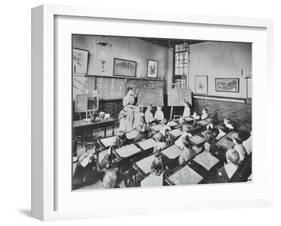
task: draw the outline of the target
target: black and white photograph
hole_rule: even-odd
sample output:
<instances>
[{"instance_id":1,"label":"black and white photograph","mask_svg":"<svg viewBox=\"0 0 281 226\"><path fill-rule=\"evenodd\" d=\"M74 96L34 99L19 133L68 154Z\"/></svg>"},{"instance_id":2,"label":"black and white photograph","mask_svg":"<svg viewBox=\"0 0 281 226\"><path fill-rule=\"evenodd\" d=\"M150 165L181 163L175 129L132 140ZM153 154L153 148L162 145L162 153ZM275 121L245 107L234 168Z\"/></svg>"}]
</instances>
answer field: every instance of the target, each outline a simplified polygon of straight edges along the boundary
<instances>
[{"instance_id":1,"label":"black and white photograph","mask_svg":"<svg viewBox=\"0 0 281 226\"><path fill-rule=\"evenodd\" d=\"M236 183L250 183L252 179L252 106L251 87L252 79L252 43L243 42L214 41L187 39L178 39L138 37L106 36L91 34L72 34L72 147L69 151L72 156L72 190L88 190L116 188L140 188L168 186L182 186L206 184Z\"/></svg>"}]
</instances>

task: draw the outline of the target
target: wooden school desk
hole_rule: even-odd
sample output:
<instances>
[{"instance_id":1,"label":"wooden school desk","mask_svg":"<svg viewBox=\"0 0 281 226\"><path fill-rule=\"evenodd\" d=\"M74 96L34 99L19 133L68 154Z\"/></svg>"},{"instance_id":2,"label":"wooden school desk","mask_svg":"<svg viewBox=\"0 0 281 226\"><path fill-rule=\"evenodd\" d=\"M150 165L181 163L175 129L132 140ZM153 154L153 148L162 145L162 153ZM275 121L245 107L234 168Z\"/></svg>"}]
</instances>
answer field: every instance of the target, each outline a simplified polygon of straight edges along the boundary
<instances>
[{"instance_id":1,"label":"wooden school desk","mask_svg":"<svg viewBox=\"0 0 281 226\"><path fill-rule=\"evenodd\" d=\"M173 137L171 138L176 139L182 135L183 131L179 128L177 129L176 129L169 131L169 134Z\"/></svg>"},{"instance_id":2,"label":"wooden school desk","mask_svg":"<svg viewBox=\"0 0 281 226\"><path fill-rule=\"evenodd\" d=\"M90 132L94 129L104 128L104 137L106 137L106 127L107 127L111 126L113 130L115 125L118 121L118 120L113 119L109 119L107 120L103 120L98 122L94 122L83 120L79 120L73 121L73 126L74 134L80 134L84 135L88 132Z\"/></svg>"}]
</instances>

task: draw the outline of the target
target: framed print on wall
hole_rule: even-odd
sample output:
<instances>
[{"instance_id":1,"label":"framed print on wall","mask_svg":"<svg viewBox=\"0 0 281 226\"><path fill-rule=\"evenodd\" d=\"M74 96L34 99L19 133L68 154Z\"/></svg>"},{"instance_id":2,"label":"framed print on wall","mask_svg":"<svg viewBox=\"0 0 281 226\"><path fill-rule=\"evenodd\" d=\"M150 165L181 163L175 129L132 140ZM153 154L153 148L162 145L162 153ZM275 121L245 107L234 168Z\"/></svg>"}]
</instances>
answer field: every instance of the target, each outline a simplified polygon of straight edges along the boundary
<instances>
[{"instance_id":1,"label":"framed print on wall","mask_svg":"<svg viewBox=\"0 0 281 226\"><path fill-rule=\"evenodd\" d=\"M208 76L206 75L196 75L195 78L195 93L198 94L202 94L207 95L208 93Z\"/></svg>"},{"instance_id":2,"label":"framed print on wall","mask_svg":"<svg viewBox=\"0 0 281 226\"><path fill-rule=\"evenodd\" d=\"M158 61L152 60L148 60L147 63L147 77L152 78L157 78L158 74Z\"/></svg>"},{"instance_id":3,"label":"framed print on wall","mask_svg":"<svg viewBox=\"0 0 281 226\"><path fill-rule=\"evenodd\" d=\"M183 212L188 210L203 209L264 206L272 203L273 199L272 188L272 177L267 176L273 172L272 156L274 148L266 148L272 144L264 134L270 132L268 126L264 124L265 119L269 121L268 115L264 109L272 109L271 99L268 94L273 79L267 79L271 76L272 42L272 22L258 19L180 15L163 12L157 14L157 21L154 13L144 12L121 12L109 8L105 10L79 7L46 5L32 9L32 103L31 150L32 154L31 215L39 219L48 220L78 218L101 217L141 214ZM130 146L123 149L118 148L110 149L113 140L114 145L115 134L111 133L108 140L97 144L92 142L93 130L97 130L97 126L110 127L118 119L111 119L103 121L108 109L123 109L122 101L117 100L113 103L103 99L99 99L99 112L96 122L81 119L78 130L88 131L80 136L73 136L73 121L72 108L74 99L72 95L73 87L72 69L72 34L87 34L130 37L141 37L165 39L199 40L253 43L253 55L252 62L255 81L253 89L265 92L253 92L254 106L253 116L255 123L253 127L254 154L252 158L255 163L253 170L253 180L245 183L229 183L222 186L218 184L208 185L201 185L204 176L208 170L215 170L211 167L217 160L205 152L190 161L193 165L186 162L180 169L176 169L166 178L161 187L151 187L146 189L129 187L117 189L94 189L90 192L77 191L72 189L73 166L80 161L81 167L86 166L90 163L90 169L97 169L92 161L106 158L107 154L114 153L113 164L123 164L128 155L146 154L146 161L150 161L152 140ZM116 57L113 76L107 76L118 80L121 76L135 77L137 64L135 61L123 60ZM91 150L95 146L102 147L105 155L90 159L88 155L84 155L80 158L73 158L72 151L75 146L87 143L87 145L77 149L78 152L86 151L90 154L101 154ZM205 93L211 90L205 77L201 76L197 92ZM140 158L125 162L133 169L137 166L146 168ZM186 183L186 174L195 179L191 183L200 183L193 186L170 186ZM143 65L139 65L141 76L146 77L146 60L149 56L142 57ZM172 148L168 150L163 150L166 155L172 159L176 159L178 152ZM104 164L105 170L94 175L87 174L91 179L106 173L108 164ZM207 102L211 97L202 95L196 102ZM202 142L202 137L198 136L191 139L193 143ZM182 130L176 129L171 132L174 137L179 136ZM191 168L201 163L200 170ZM141 177L147 176L146 172L142 171ZM110 80L109 85L119 84ZM144 54L142 50L131 53L137 53ZM122 88L109 90L114 90L121 92ZM132 176L136 175L138 171L134 170ZM210 157L213 161L204 161ZM85 177L78 178L83 182ZM196 86L192 86L194 93ZM88 46L85 42L83 48ZM127 59L140 59L132 57ZM93 84L94 88L99 85Z\"/></svg>"},{"instance_id":4,"label":"framed print on wall","mask_svg":"<svg viewBox=\"0 0 281 226\"><path fill-rule=\"evenodd\" d=\"M239 91L239 78L215 78L215 88L216 92L229 92L238 93Z\"/></svg>"},{"instance_id":5,"label":"framed print on wall","mask_svg":"<svg viewBox=\"0 0 281 226\"><path fill-rule=\"evenodd\" d=\"M88 72L89 53L89 51L81 49L74 48L73 51L72 57L74 58L72 59L73 65L73 74L76 75L86 75Z\"/></svg>"},{"instance_id":6,"label":"framed print on wall","mask_svg":"<svg viewBox=\"0 0 281 226\"><path fill-rule=\"evenodd\" d=\"M135 61L122 59L116 58L114 58L113 69L113 75L116 76L134 77L136 77L137 62Z\"/></svg>"}]
</instances>

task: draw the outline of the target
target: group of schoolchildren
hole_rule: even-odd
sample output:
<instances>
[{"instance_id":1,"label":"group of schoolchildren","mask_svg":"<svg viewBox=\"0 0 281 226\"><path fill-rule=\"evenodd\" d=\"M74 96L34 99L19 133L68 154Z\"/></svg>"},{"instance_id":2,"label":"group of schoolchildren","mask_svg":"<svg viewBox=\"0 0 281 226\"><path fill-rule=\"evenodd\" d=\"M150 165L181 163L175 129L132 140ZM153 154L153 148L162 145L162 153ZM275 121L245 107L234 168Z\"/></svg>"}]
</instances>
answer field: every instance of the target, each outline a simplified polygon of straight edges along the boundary
<instances>
[{"instance_id":1,"label":"group of schoolchildren","mask_svg":"<svg viewBox=\"0 0 281 226\"><path fill-rule=\"evenodd\" d=\"M221 124L211 117L206 108L203 109L199 115L196 111L192 113L189 103L185 103L183 114L178 123L181 124L183 133L173 144L182 151L178 159L178 164L183 165L197 154L203 151L207 151L214 154L216 150L215 143L231 131L235 131L231 138L235 146L225 152L225 156L226 162L223 167L218 170L217 177L223 178L223 180L228 181L234 174L247 155L251 154L251 134L245 136L245 133L241 132L235 132L239 130L230 119L225 118ZM148 106L144 114L142 107L137 107L134 115L133 126L130 126L136 134L132 142L138 142L144 139L152 138L155 142L155 145L153 149L154 155L154 160L152 161L150 174L140 182L140 186L163 186L165 174L167 168L160 151L171 145L172 139L168 132L172 129L168 124L168 120L164 118L163 108L159 106L153 115L152 106ZM103 160L98 160L106 162L102 164L104 168L101 180L103 188L112 188L120 186L120 178L125 176L116 168L111 168L109 163L111 156L109 153ZM131 132L126 129L127 128L126 111L122 110L119 114L119 128L116 137L115 145L119 148L129 143L126 133ZM197 145L191 145L190 138L193 134L193 130L196 123L201 120L207 120L208 124L205 126L205 130L201 133L204 138L204 142L202 142ZM162 124L160 130L156 132L151 129L156 124ZM97 169L96 164L94 168Z\"/></svg>"}]
</instances>

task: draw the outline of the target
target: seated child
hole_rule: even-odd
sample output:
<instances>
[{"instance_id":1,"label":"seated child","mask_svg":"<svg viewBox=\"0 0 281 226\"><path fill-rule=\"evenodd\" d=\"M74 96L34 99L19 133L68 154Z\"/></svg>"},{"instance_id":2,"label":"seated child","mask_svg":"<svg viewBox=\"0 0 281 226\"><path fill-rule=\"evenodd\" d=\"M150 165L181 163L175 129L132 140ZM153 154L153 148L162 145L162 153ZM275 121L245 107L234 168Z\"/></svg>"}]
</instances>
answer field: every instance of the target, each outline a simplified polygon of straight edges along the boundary
<instances>
[{"instance_id":1,"label":"seated child","mask_svg":"<svg viewBox=\"0 0 281 226\"><path fill-rule=\"evenodd\" d=\"M209 152L213 153L215 148L215 138L212 132L210 131L206 131L208 132L204 133L204 136L206 141L204 145L204 150L208 151Z\"/></svg>"},{"instance_id":2,"label":"seated child","mask_svg":"<svg viewBox=\"0 0 281 226\"><path fill-rule=\"evenodd\" d=\"M168 124L168 120L164 118L162 121L162 126L160 130L159 131L164 137L166 134L166 132L171 130L171 127L166 124Z\"/></svg>"},{"instance_id":3,"label":"seated child","mask_svg":"<svg viewBox=\"0 0 281 226\"><path fill-rule=\"evenodd\" d=\"M193 135L191 134L192 126L190 125L186 124L184 125L183 126L183 132L181 136L175 141L175 145L179 148L183 150L184 149L186 137L190 137Z\"/></svg>"},{"instance_id":4,"label":"seated child","mask_svg":"<svg viewBox=\"0 0 281 226\"><path fill-rule=\"evenodd\" d=\"M150 104L147 108L146 112L145 113L145 120L148 125L152 123L153 121L154 123L154 118L152 112L152 107Z\"/></svg>"},{"instance_id":5,"label":"seated child","mask_svg":"<svg viewBox=\"0 0 281 226\"><path fill-rule=\"evenodd\" d=\"M136 107L135 114L134 113L134 118L133 129L137 129L137 128L139 125L140 124L144 122L144 113L142 111L142 107Z\"/></svg>"},{"instance_id":6,"label":"seated child","mask_svg":"<svg viewBox=\"0 0 281 226\"><path fill-rule=\"evenodd\" d=\"M161 123L164 119L164 114L162 110L162 107L160 106L158 106L154 116L154 118L157 123Z\"/></svg>"},{"instance_id":7,"label":"seated child","mask_svg":"<svg viewBox=\"0 0 281 226\"><path fill-rule=\"evenodd\" d=\"M192 148L195 152L197 154L205 150L204 149L205 142L202 142L198 144L193 146Z\"/></svg>"},{"instance_id":8,"label":"seated child","mask_svg":"<svg viewBox=\"0 0 281 226\"><path fill-rule=\"evenodd\" d=\"M216 140L219 140L226 135L225 128L223 125L218 125L217 127L218 131L218 135L216 136Z\"/></svg>"},{"instance_id":9,"label":"seated child","mask_svg":"<svg viewBox=\"0 0 281 226\"><path fill-rule=\"evenodd\" d=\"M221 168L218 171L218 182L228 182L232 177L237 170L240 162L239 155L237 151L233 149L229 149L226 153L226 159L227 163Z\"/></svg>"},{"instance_id":10,"label":"seated child","mask_svg":"<svg viewBox=\"0 0 281 226\"><path fill-rule=\"evenodd\" d=\"M191 115L191 108L189 103L188 102L184 102L184 110L182 118L183 116L183 118L188 117L192 116Z\"/></svg>"},{"instance_id":11,"label":"seated child","mask_svg":"<svg viewBox=\"0 0 281 226\"><path fill-rule=\"evenodd\" d=\"M205 108L203 108L201 115L201 120L207 119L209 117L208 112L209 111Z\"/></svg>"},{"instance_id":12,"label":"seated child","mask_svg":"<svg viewBox=\"0 0 281 226\"><path fill-rule=\"evenodd\" d=\"M151 167L151 171L149 175L144 179L141 182L141 187L148 186L163 186L164 179L164 175L165 166L162 158L160 157L162 156L158 156L157 158L156 156L152 163Z\"/></svg>"},{"instance_id":13,"label":"seated child","mask_svg":"<svg viewBox=\"0 0 281 226\"><path fill-rule=\"evenodd\" d=\"M232 121L230 119L226 118L225 117L223 124L224 122L224 125L227 131L235 130L234 129L234 125Z\"/></svg>"},{"instance_id":14,"label":"seated child","mask_svg":"<svg viewBox=\"0 0 281 226\"><path fill-rule=\"evenodd\" d=\"M157 153L161 150L162 150L167 147L167 145L164 139L164 137L162 133L159 132L157 133L153 136L153 138L156 142L155 147L154 145L153 153Z\"/></svg>"},{"instance_id":15,"label":"seated child","mask_svg":"<svg viewBox=\"0 0 281 226\"><path fill-rule=\"evenodd\" d=\"M233 149L237 151L239 155L239 159L241 163L244 159L246 154L246 151L243 145L242 146L242 141L240 137L239 138L238 133L236 133L232 136L232 140L234 144L234 145Z\"/></svg>"},{"instance_id":16,"label":"seated child","mask_svg":"<svg viewBox=\"0 0 281 226\"><path fill-rule=\"evenodd\" d=\"M136 129L137 133L136 137L133 139L134 144L135 143L138 142L142 140L147 136L146 125L143 121L143 123L140 123Z\"/></svg>"},{"instance_id":17,"label":"seated child","mask_svg":"<svg viewBox=\"0 0 281 226\"><path fill-rule=\"evenodd\" d=\"M105 173L104 177L102 181L103 186L105 189L112 188L117 188L118 186L118 169L116 168L112 168L114 169L107 170Z\"/></svg>"},{"instance_id":18,"label":"seated child","mask_svg":"<svg viewBox=\"0 0 281 226\"><path fill-rule=\"evenodd\" d=\"M249 155L252 151L252 131L250 131L250 136L245 141L244 140L242 144L245 149L247 154Z\"/></svg>"},{"instance_id":19,"label":"seated child","mask_svg":"<svg viewBox=\"0 0 281 226\"><path fill-rule=\"evenodd\" d=\"M123 109L124 110L121 110L118 117L119 121L119 130L126 131L127 127L127 118L126 120L127 116L127 112Z\"/></svg>"},{"instance_id":20,"label":"seated child","mask_svg":"<svg viewBox=\"0 0 281 226\"><path fill-rule=\"evenodd\" d=\"M192 116L193 119L196 120L200 120L200 114L199 116L197 112L194 112Z\"/></svg>"},{"instance_id":21,"label":"seated child","mask_svg":"<svg viewBox=\"0 0 281 226\"><path fill-rule=\"evenodd\" d=\"M189 148L188 147L190 143L189 138L187 135L186 138L184 142L183 141L184 147L185 148L183 148L178 160L179 161L179 165L183 165L189 160L193 158L195 154L194 150L193 150Z\"/></svg>"},{"instance_id":22,"label":"seated child","mask_svg":"<svg viewBox=\"0 0 281 226\"><path fill-rule=\"evenodd\" d=\"M120 148L122 146L127 144L128 142L128 140L126 134L124 130L120 130L119 128L117 135L116 136L115 146L116 145Z\"/></svg>"}]
</instances>

